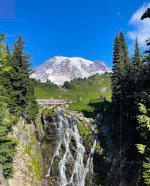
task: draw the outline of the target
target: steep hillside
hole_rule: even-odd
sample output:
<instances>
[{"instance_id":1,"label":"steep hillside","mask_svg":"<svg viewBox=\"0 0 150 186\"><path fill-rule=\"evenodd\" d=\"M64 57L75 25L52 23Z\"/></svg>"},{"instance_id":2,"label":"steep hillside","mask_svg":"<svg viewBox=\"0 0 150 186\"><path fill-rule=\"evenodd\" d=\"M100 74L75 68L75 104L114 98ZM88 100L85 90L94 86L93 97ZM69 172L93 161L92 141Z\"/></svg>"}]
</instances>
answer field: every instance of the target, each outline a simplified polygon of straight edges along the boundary
<instances>
[{"instance_id":1,"label":"steep hillside","mask_svg":"<svg viewBox=\"0 0 150 186\"><path fill-rule=\"evenodd\" d=\"M91 77L87 79L83 79L71 82L70 85L70 90L63 89L62 87L59 87L51 83L45 83L35 82L35 92L36 98L41 99L41 98L45 99L49 99L52 97L55 99L64 99L68 101L66 102L70 102L69 107L72 110L76 110L81 111L85 109L86 110L90 110L91 108L92 107L88 106L89 103L95 101L97 101L100 96L100 94L104 95L109 101L111 97L110 75L106 74L103 75L98 75Z\"/></svg>"}]
</instances>

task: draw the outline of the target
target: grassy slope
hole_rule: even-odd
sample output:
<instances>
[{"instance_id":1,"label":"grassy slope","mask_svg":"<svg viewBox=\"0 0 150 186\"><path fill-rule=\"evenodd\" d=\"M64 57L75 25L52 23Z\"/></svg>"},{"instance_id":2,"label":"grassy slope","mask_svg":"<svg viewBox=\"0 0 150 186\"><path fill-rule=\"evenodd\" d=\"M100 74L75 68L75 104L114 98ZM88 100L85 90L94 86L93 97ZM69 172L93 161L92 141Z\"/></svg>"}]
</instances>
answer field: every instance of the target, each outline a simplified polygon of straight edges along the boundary
<instances>
[{"instance_id":1,"label":"grassy slope","mask_svg":"<svg viewBox=\"0 0 150 186\"><path fill-rule=\"evenodd\" d=\"M101 93L103 95L109 100L110 100L111 96L110 76L111 75L96 75L96 76L83 80L71 82L71 89L68 91L67 92L60 88L52 84L38 83L35 84L35 94L37 98L49 99L52 97L55 99L64 99L68 101L68 102L72 101L73 103L70 104L69 108L72 110L82 111L83 110L89 110L90 112L91 108L88 105L89 102L93 102L97 100L98 100L99 96L102 88L106 87L106 91L103 93ZM80 102L79 100L80 97Z\"/></svg>"}]
</instances>

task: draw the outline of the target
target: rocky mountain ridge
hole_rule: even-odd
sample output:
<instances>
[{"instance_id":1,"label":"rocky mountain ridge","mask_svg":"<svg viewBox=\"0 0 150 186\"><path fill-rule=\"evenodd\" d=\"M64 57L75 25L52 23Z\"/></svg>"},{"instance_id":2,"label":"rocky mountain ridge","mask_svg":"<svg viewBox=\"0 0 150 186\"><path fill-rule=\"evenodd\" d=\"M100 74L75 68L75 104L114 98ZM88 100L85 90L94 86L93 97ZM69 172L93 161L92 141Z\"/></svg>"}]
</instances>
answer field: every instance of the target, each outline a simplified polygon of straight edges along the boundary
<instances>
[{"instance_id":1,"label":"rocky mountain ridge","mask_svg":"<svg viewBox=\"0 0 150 186\"><path fill-rule=\"evenodd\" d=\"M81 78L89 77L95 74L102 74L106 72L111 72L111 68L107 66L104 62L100 61L95 61L95 62L78 57L73 57L69 58L69 57L56 56L56 57L50 59L45 62L36 68L35 67L35 72L30 76L33 78L39 80L42 82L46 82L48 80L58 85L64 85L62 84L66 81L70 81L74 79Z\"/></svg>"}]
</instances>

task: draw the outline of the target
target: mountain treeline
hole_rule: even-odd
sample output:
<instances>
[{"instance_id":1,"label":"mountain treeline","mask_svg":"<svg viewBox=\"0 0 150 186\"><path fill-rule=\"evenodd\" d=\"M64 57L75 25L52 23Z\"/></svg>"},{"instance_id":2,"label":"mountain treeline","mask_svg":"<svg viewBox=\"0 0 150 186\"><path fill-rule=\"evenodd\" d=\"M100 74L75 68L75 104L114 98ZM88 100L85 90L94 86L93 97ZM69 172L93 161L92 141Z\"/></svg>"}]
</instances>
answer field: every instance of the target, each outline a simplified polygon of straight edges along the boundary
<instances>
[{"instance_id":1,"label":"mountain treeline","mask_svg":"<svg viewBox=\"0 0 150 186\"><path fill-rule=\"evenodd\" d=\"M150 48L142 54L139 47L138 40L136 38L134 52L131 58L129 54L128 48L124 34L122 30L121 30L119 35L116 35L114 40L113 55L113 66L112 70L113 72L111 77L112 85L112 100L113 101L109 102L104 99L104 106L102 111L101 109L100 129L100 133L101 145L103 149L102 157L103 159L103 164L101 164L100 172L101 172L99 176L101 177L100 181L102 185L146 185L150 185ZM149 39L147 42L147 46L150 45ZM143 15L147 16L147 12ZM104 132L107 130L107 134ZM101 175L105 175L104 177Z\"/></svg>"},{"instance_id":2,"label":"mountain treeline","mask_svg":"<svg viewBox=\"0 0 150 186\"><path fill-rule=\"evenodd\" d=\"M11 131L12 127L17 121L20 116L28 123L33 122L36 116L38 109L34 94L34 91L32 81L29 77L32 71L29 67L31 66L31 57L24 52L25 41L23 41L20 33L18 40L14 42L14 45L12 49L10 49L8 43L5 46L5 34L0 34L0 165L3 169L5 178L11 177L13 173L12 165L13 159L15 153L16 141L8 137L8 133Z\"/></svg>"}]
</instances>

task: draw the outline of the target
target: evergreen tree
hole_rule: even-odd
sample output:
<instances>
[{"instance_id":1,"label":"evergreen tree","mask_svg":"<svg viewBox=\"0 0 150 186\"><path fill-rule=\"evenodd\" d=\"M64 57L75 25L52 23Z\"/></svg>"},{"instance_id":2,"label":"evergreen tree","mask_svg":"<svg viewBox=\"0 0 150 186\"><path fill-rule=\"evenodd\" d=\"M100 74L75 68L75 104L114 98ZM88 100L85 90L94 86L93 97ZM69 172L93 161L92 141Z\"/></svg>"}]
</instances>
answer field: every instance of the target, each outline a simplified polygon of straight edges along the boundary
<instances>
[{"instance_id":1,"label":"evergreen tree","mask_svg":"<svg viewBox=\"0 0 150 186\"><path fill-rule=\"evenodd\" d=\"M1 72L0 84L4 86L7 86L9 84L9 80L8 75L10 71L11 68L10 67L8 63L8 58L7 58L8 56L6 51L5 48L3 41L5 37L5 34L0 34L0 66L1 70L2 74Z\"/></svg>"},{"instance_id":2,"label":"evergreen tree","mask_svg":"<svg viewBox=\"0 0 150 186\"><path fill-rule=\"evenodd\" d=\"M140 112L137 118L138 120L138 125L137 130L139 134L140 139L139 140L139 144L137 144L138 151L142 154L142 159L141 157L142 163L141 167L142 166L140 174L140 182L146 185L150 185L150 139L150 97L149 99L150 91L150 80L149 76L150 72L150 49L148 49L145 53L148 55L144 56L144 64L142 65L142 69L140 72L140 79L139 77L140 84L141 102L139 105L139 110ZM141 19L150 18L150 9L148 8L143 15ZM147 40L147 46L150 46L150 40Z\"/></svg>"},{"instance_id":3,"label":"evergreen tree","mask_svg":"<svg viewBox=\"0 0 150 186\"><path fill-rule=\"evenodd\" d=\"M35 99L33 86L32 81L30 78L30 77L32 70L28 68L31 66L30 60L30 56L27 54L23 52L25 41L22 40L22 37L20 33L18 40L14 43L14 45L11 63L12 71L10 79L11 79L11 93L10 91L11 97L11 101L9 105L10 109L11 112L19 116L21 116L25 117L29 121L35 118L37 111L37 105Z\"/></svg>"},{"instance_id":4,"label":"evergreen tree","mask_svg":"<svg viewBox=\"0 0 150 186\"><path fill-rule=\"evenodd\" d=\"M140 50L137 38L136 39L135 44L135 48L133 56L131 60L132 67L131 72L130 78L132 81L132 93L133 95L131 96L135 98L136 109L137 108L139 107L137 106L140 101L140 89L141 73L143 68L142 55L140 52Z\"/></svg>"},{"instance_id":5,"label":"evergreen tree","mask_svg":"<svg viewBox=\"0 0 150 186\"><path fill-rule=\"evenodd\" d=\"M118 142L123 143L121 142L122 134L122 110L123 92L123 81L125 73L124 62L124 57L123 50L120 44L120 41L117 35L116 35L114 40L114 44L113 61L113 66L112 81L112 98L113 116L114 119L113 124L113 132L115 141ZM119 143L118 146L120 146Z\"/></svg>"},{"instance_id":6,"label":"evergreen tree","mask_svg":"<svg viewBox=\"0 0 150 186\"><path fill-rule=\"evenodd\" d=\"M119 39L117 35L116 35L114 40L113 57L113 66L112 71L113 69L112 80L112 101L115 101L115 94L118 99L121 92L120 93L121 89L123 94L124 83L123 81L124 81L126 74L126 68L128 64L129 66L128 49L125 38L123 32L124 31L120 31ZM118 90L116 89L118 86Z\"/></svg>"},{"instance_id":7,"label":"evergreen tree","mask_svg":"<svg viewBox=\"0 0 150 186\"><path fill-rule=\"evenodd\" d=\"M13 158L15 151L16 142L12 139L11 139L7 136L12 124L11 122L8 122L7 111L7 104L8 100L7 96L8 94L7 89L4 89L3 85L7 85L8 80L7 82L8 77L5 77L10 70L11 68L8 66L7 59L6 51L5 50L3 41L4 37L4 34L0 34L0 80L1 78L0 85L0 164L3 168L5 177L8 178L12 175L13 170L12 169ZM7 123L6 121L7 119Z\"/></svg>"},{"instance_id":8,"label":"evergreen tree","mask_svg":"<svg viewBox=\"0 0 150 186\"><path fill-rule=\"evenodd\" d=\"M138 112L139 114L138 104L140 100L140 84L139 86L141 67L142 69L142 64L140 50L138 43L138 41L136 38L134 54L131 60L130 69L131 70L128 70L126 77L126 91L125 89L126 95L125 109L126 115L126 124L127 122L126 130L127 128L126 132L128 133L128 145L129 147L131 143L131 150L135 150L134 147L134 145L137 141L137 137L136 128L138 124L137 117ZM131 152L132 154L132 151Z\"/></svg>"},{"instance_id":9,"label":"evergreen tree","mask_svg":"<svg viewBox=\"0 0 150 186\"><path fill-rule=\"evenodd\" d=\"M139 43L138 45L138 40L136 37L135 46L134 54L132 58L132 63L134 67L135 70L138 71L139 71L141 66L142 66L141 57L142 56L140 52Z\"/></svg>"},{"instance_id":10,"label":"evergreen tree","mask_svg":"<svg viewBox=\"0 0 150 186\"><path fill-rule=\"evenodd\" d=\"M5 91L3 87L0 87L0 164L3 168L5 178L8 178L12 176L13 172L13 158L14 156L16 143L15 140L12 139L7 136L9 132L9 130L12 124L11 122L7 122L5 121L7 117L6 108L6 97L4 95L6 91Z\"/></svg>"},{"instance_id":11,"label":"evergreen tree","mask_svg":"<svg viewBox=\"0 0 150 186\"><path fill-rule=\"evenodd\" d=\"M129 53L128 48L124 34L122 30L121 29L119 36L120 47L121 47L123 52L123 56L124 64L130 63L129 62L129 58L128 57Z\"/></svg>"},{"instance_id":12,"label":"evergreen tree","mask_svg":"<svg viewBox=\"0 0 150 186\"><path fill-rule=\"evenodd\" d=\"M148 185L150 184L150 140L149 142L150 134L150 105L150 101L146 102L148 103L143 104L139 104L140 114L138 117L139 126L137 128L138 132L139 130L140 138L140 143L142 144L137 144L137 147L139 151L142 155L142 169L141 174L143 178L145 184Z\"/></svg>"},{"instance_id":13,"label":"evergreen tree","mask_svg":"<svg viewBox=\"0 0 150 186\"><path fill-rule=\"evenodd\" d=\"M137 72L135 76L134 73L134 67L133 63L130 63L130 60L128 56L129 54L128 49L124 35L122 31L120 31L119 39L117 35L115 37L114 43L113 62L114 66L113 64L112 85L112 101L113 129L113 139L120 150L125 146L124 150L126 154L126 156L130 157L132 159L133 150L134 151L136 151L135 144L137 141L137 135L136 128L138 123L137 121L138 107L137 96L135 96L135 92L138 86L137 85L137 79L135 83L135 77L137 77ZM141 61L140 52L140 51L138 47L138 42L136 42L135 48L135 52L132 61L140 66ZM138 68L139 70L139 67L135 67Z\"/></svg>"},{"instance_id":14,"label":"evergreen tree","mask_svg":"<svg viewBox=\"0 0 150 186\"><path fill-rule=\"evenodd\" d=\"M121 92L121 81L123 73L124 65L122 59L123 54L122 53L122 49L120 48L120 44L118 36L116 35L114 40L113 57L113 66L112 70L113 72L111 80L112 80L112 101L117 103L118 100L117 100Z\"/></svg>"},{"instance_id":15,"label":"evergreen tree","mask_svg":"<svg viewBox=\"0 0 150 186\"><path fill-rule=\"evenodd\" d=\"M129 78L131 70L131 66L130 61L128 56L129 54L128 48L124 34L122 30L121 29L119 36L120 51L121 49L122 51L122 60L124 64L124 73L122 79L122 84L123 96L123 100L122 105L125 105L127 100L126 101L127 97L126 92L127 94L129 87Z\"/></svg>"},{"instance_id":16,"label":"evergreen tree","mask_svg":"<svg viewBox=\"0 0 150 186\"><path fill-rule=\"evenodd\" d=\"M65 88L69 90L70 88L71 90L71 86L69 82L67 81L65 81L63 85L63 88Z\"/></svg>"},{"instance_id":17,"label":"evergreen tree","mask_svg":"<svg viewBox=\"0 0 150 186\"><path fill-rule=\"evenodd\" d=\"M10 54L10 50L8 42L7 41L6 48L6 52L9 56Z\"/></svg>"},{"instance_id":18,"label":"evergreen tree","mask_svg":"<svg viewBox=\"0 0 150 186\"><path fill-rule=\"evenodd\" d=\"M142 20L146 18L150 18L150 8L147 8L147 9L142 16L141 19Z\"/></svg>"}]
</instances>

